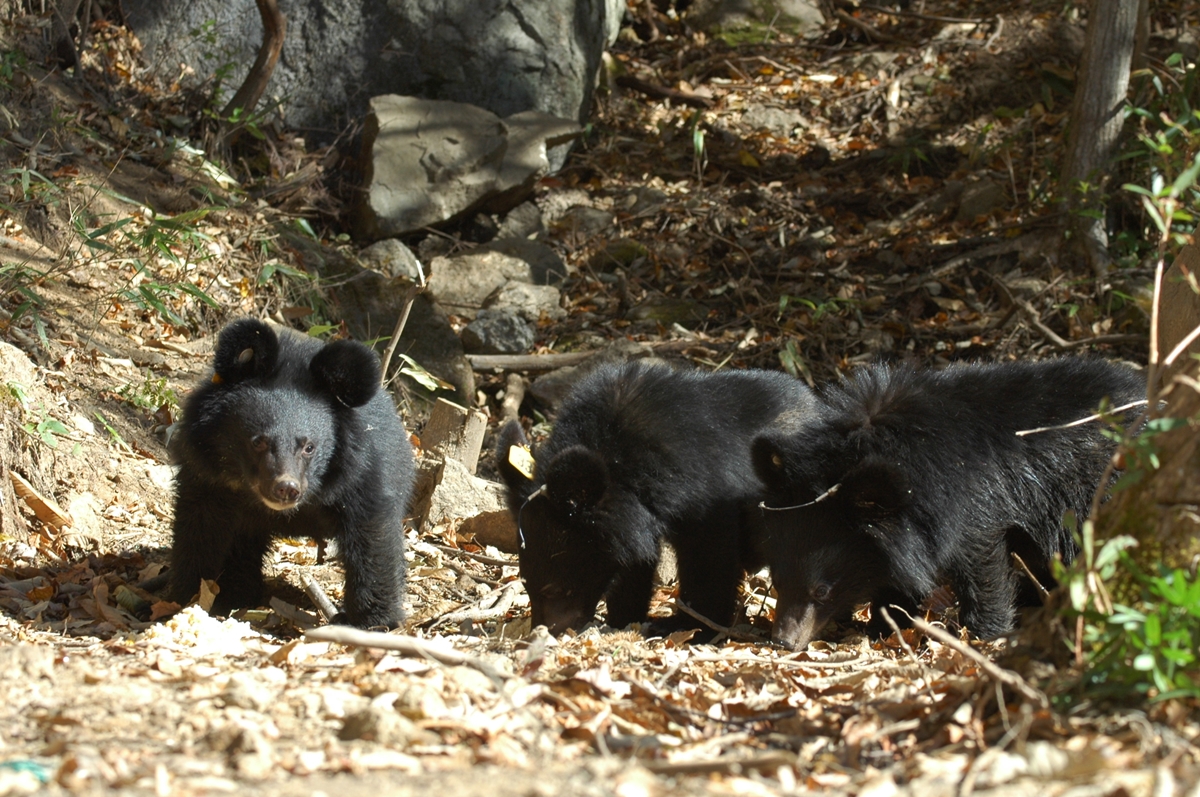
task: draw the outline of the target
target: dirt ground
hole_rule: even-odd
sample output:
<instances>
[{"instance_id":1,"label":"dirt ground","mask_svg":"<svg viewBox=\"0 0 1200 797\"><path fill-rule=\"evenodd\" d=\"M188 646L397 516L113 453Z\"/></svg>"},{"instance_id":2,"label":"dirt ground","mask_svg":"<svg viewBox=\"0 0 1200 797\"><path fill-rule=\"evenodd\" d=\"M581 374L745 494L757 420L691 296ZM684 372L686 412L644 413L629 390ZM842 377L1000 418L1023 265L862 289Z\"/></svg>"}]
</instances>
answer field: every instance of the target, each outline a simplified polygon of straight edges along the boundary
<instances>
[{"instance_id":1,"label":"dirt ground","mask_svg":"<svg viewBox=\"0 0 1200 797\"><path fill-rule=\"evenodd\" d=\"M1015 643L936 640L909 628L882 641L847 632L793 653L766 644L773 602L765 574L748 578L737 638L711 647L597 627L557 640L531 628L515 558L458 535L455 520L408 535L410 635L468 654L463 665L305 638L319 618L300 585L306 574L340 598L341 573L306 540L281 540L270 566L272 605L231 619L211 618L196 606L162 619L156 597L136 586L162 569L171 532L171 471L163 439L181 399L206 371L216 330L242 314L286 319L301 329L322 318L322 287L306 279L303 257L280 232L303 220L325 246L352 254L359 246L340 232L347 187L337 156L273 129L257 158L230 164L242 186L223 185L204 156L167 143L177 118L200 119L196 102L138 71L136 42L119 25L95 24L79 77L50 70L39 17L16 15L0 39L0 157L6 163L0 193L0 432L23 491L1 493L21 524L0 540L0 794L324 794L603 795L734 794L1159 796L1200 795L1200 729L1187 702L1119 707L1069 701L1070 672L1022 653ZM1061 150L1069 79L1082 37L1079 15L1058 5L947 3L908 16L865 11L854 18L891 38L886 46L844 20L809 45L784 38L735 48L691 34L651 4L632 3L633 24L614 50L614 70L703 100L683 104L612 86L598 98L593 135L534 195L543 210L582 204L613 214L603 231L552 223L543 237L570 266L563 321L539 325L539 352L593 348L613 340L673 341L672 356L702 367L781 367L814 383L879 356L933 364L1083 351L1144 362L1146 269L1135 251L1107 287L1070 273L1037 244L1054 217L1047 165ZM478 404L495 421L505 375L478 373ZM977 215L961 214L963 191L984 181L1001 190ZM755 127L753 111L801 108L792 130ZM399 400L409 429L419 434L425 404L410 385ZM471 225L435 237L437 252L469 246ZM322 177L296 191L268 191L306 168ZM655 613L672 611L669 584L655 593ZM954 632L952 613L930 615Z\"/></svg>"}]
</instances>

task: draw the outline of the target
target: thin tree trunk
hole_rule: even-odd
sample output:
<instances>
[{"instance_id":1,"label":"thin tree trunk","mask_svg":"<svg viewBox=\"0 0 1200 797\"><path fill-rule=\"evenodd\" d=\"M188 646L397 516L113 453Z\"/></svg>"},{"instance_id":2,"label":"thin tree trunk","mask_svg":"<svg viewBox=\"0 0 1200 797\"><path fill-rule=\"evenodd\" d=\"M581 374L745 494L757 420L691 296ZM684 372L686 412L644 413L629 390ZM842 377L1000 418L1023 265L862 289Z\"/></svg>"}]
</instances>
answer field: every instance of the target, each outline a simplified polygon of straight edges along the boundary
<instances>
[{"instance_id":1,"label":"thin tree trunk","mask_svg":"<svg viewBox=\"0 0 1200 797\"><path fill-rule=\"evenodd\" d=\"M1060 190L1070 211L1068 223L1075 243L1100 279L1111 265L1104 219L1103 193L1107 180L1107 170L1123 124L1123 111L1143 4L1142 0L1093 0L1088 19L1083 57L1079 72Z\"/></svg>"},{"instance_id":2,"label":"thin tree trunk","mask_svg":"<svg viewBox=\"0 0 1200 797\"><path fill-rule=\"evenodd\" d=\"M70 27L77 13L82 0L59 0L54 4L51 28L52 45L57 58L62 69L74 68L77 77L80 72L80 63L77 49L70 32Z\"/></svg>"},{"instance_id":3,"label":"thin tree trunk","mask_svg":"<svg viewBox=\"0 0 1200 797\"><path fill-rule=\"evenodd\" d=\"M229 137L241 127L241 123L230 126L227 120L240 109L239 120L243 120L251 114L258 103L272 75L281 53L286 31L286 19L278 7L277 0L256 0L264 28L263 41L255 61L242 84L221 113L227 127L222 137L228 143Z\"/></svg>"}]
</instances>

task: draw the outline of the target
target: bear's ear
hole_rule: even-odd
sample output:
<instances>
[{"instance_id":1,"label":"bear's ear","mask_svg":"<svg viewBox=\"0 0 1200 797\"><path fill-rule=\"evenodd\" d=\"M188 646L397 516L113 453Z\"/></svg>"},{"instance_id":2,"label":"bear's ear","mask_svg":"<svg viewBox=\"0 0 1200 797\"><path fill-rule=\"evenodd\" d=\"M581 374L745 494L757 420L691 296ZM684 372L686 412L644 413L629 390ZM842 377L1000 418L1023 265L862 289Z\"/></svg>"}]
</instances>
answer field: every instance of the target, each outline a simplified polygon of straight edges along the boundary
<instances>
[{"instance_id":1,"label":"bear's ear","mask_svg":"<svg viewBox=\"0 0 1200 797\"><path fill-rule=\"evenodd\" d=\"M776 437L767 435L756 438L751 445L751 459L755 472L760 480L771 490L777 492L787 492L789 485L787 473L787 455L781 447Z\"/></svg>"},{"instance_id":2,"label":"bear's ear","mask_svg":"<svg viewBox=\"0 0 1200 797\"><path fill-rule=\"evenodd\" d=\"M317 384L345 406L352 408L361 406L369 402L380 388L380 365L376 353L359 342L341 339L325 345L314 357L309 366L310 372Z\"/></svg>"},{"instance_id":3,"label":"bear's ear","mask_svg":"<svg viewBox=\"0 0 1200 797\"><path fill-rule=\"evenodd\" d=\"M899 513L910 500L907 477L900 467L878 459L867 459L841 478L840 498L857 516L868 522L884 519Z\"/></svg>"},{"instance_id":4,"label":"bear's ear","mask_svg":"<svg viewBox=\"0 0 1200 797\"><path fill-rule=\"evenodd\" d=\"M546 495L554 503L565 508L571 513L591 508L601 500L608 488L609 480L608 470L602 458L595 452L585 447L576 445L559 452L546 466L544 476Z\"/></svg>"},{"instance_id":5,"label":"bear's ear","mask_svg":"<svg viewBox=\"0 0 1200 797\"><path fill-rule=\"evenodd\" d=\"M256 319L243 319L227 325L219 335L214 360L214 383L236 383L252 378L266 375L274 369L278 357L279 343L276 333L265 323Z\"/></svg>"},{"instance_id":6,"label":"bear's ear","mask_svg":"<svg viewBox=\"0 0 1200 797\"><path fill-rule=\"evenodd\" d=\"M512 448L528 450L528 441L518 420L514 418L506 422L498 433L495 457L497 467L503 480L513 494L524 495L532 488L534 474L531 468L521 466L528 464L522 455L513 455Z\"/></svg>"}]
</instances>

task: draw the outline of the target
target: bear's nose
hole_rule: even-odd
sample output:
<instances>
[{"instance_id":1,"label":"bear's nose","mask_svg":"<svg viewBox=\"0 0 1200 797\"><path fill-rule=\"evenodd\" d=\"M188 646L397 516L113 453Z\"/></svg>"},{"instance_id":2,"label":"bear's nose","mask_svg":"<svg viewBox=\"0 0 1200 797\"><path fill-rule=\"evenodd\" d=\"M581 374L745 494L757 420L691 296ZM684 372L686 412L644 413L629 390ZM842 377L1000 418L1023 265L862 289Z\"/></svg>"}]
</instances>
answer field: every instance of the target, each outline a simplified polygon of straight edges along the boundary
<instances>
[{"instance_id":1,"label":"bear's nose","mask_svg":"<svg viewBox=\"0 0 1200 797\"><path fill-rule=\"evenodd\" d=\"M300 494L299 486L295 480L291 479L280 479L275 484L273 490L275 498L283 503L292 503L296 501Z\"/></svg>"}]
</instances>

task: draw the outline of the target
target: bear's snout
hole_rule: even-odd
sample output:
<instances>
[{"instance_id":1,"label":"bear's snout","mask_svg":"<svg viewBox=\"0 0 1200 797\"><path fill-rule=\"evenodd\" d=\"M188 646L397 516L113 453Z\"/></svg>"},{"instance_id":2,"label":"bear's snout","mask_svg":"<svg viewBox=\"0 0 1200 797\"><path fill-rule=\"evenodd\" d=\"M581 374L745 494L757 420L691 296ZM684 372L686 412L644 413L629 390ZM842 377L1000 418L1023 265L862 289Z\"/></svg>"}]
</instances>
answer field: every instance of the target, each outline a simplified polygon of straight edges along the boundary
<instances>
[{"instance_id":1,"label":"bear's snout","mask_svg":"<svg viewBox=\"0 0 1200 797\"><path fill-rule=\"evenodd\" d=\"M276 481L273 488L273 492L275 499L281 503L290 504L296 502L299 497L301 492L299 484L295 479L289 477L285 477Z\"/></svg>"}]
</instances>

